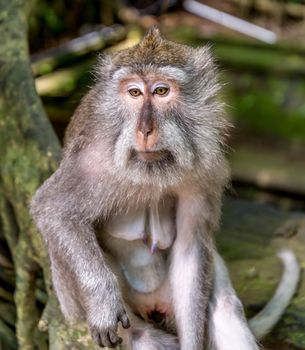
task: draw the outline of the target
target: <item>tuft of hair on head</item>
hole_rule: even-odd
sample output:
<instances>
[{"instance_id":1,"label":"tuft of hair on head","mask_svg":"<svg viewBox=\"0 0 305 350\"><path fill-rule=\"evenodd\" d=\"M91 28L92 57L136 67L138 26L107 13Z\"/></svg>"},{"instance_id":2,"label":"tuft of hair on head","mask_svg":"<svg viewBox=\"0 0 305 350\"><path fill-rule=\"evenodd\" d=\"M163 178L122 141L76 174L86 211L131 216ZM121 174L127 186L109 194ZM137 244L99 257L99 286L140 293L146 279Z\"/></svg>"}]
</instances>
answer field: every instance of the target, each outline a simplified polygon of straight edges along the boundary
<instances>
[{"instance_id":1,"label":"tuft of hair on head","mask_svg":"<svg viewBox=\"0 0 305 350\"><path fill-rule=\"evenodd\" d=\"M160 29L158 28L159 27L155 25L149 28L149 29L141 41L139 45L142 47L148 46L151 48L153 48L157 46L161 43L163 39L161 35Z\"/></svg>"},{"instance_id":2,"label":"tuft of hair on head","mask_svg":"<svg viewBox=\"0 0 305 350\"><path fill-rule=\"evenodd\" d=\"M217 76L214 61L212 57L208 46L197 48L193 48L189 46L173 42L163 38L157 26L152 26L137 45L108 55L101 55L94 71L95 80L104 84L109 82L114 75L115 71L123 67L127 67L132 70L138 72L145 72L153 67L177 67L184 71L188 77L187 81L193 81L197 83L192 86L193 90L196 84L198 91L203 91L203 87L211 96L217 91Z\"/></svg>"}]
</instances>

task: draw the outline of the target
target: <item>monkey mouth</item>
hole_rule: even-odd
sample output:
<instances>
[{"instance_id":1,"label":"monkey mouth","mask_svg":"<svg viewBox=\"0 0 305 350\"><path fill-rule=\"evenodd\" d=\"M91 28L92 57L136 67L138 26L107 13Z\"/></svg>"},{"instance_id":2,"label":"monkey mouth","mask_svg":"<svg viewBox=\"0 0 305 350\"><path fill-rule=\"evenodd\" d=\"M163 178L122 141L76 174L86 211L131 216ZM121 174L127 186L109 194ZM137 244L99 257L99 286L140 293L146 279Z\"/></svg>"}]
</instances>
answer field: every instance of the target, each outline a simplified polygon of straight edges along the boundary
<instances>
[{"instance_id":1,"label":"monkey mouth","mask_svg":"<svg viewBox=\"0 0 305 350\"><path fill-rule=\"evenodd\" d=\"M132 150L131 153L131 157L129 157L133 160L137 160L146 162L150 163L155 162L161 162L165 160L171 161L173 160L173 156L170 152L166 150L154 151L140 151Z\"/></svg>"},{"instance_id":2,"label":"monkey mouth","mask_svg":"<svg viewBox=\"0 0 305 350\"><path fill-rule=\"evenodd\" d=\"M138 152L138 154L139 158L145 161L149 161L148 162L161 160L167 157L169 152L167 151L156 151L152 152L148 151L146 152Z\"/></svg>"}]
</instances>

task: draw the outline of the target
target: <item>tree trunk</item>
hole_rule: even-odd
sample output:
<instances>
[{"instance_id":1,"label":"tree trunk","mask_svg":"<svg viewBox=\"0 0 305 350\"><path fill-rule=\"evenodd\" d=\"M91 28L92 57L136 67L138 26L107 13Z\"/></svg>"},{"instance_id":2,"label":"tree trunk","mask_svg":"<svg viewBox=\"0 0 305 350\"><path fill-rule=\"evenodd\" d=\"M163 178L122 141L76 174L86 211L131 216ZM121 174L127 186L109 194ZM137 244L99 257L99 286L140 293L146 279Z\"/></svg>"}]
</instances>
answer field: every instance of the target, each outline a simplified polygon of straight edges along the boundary
<instances>
[{"instance_id":1,"label":"tree trunk","mask_svg":"<svg viewBox=\"0 0 305 350\"><path fill-rule=\"evenodd\" d=\"M16 331L19 348L23 350L37 349L75 349L94 348L84 326L68 327L63 320L51 287L49 265L46 251L43 243L32 222L28 209L30 199L37 188L55 169L60 158L61 148L58 140L47 118L40 100L36 94L30 66L27 39L27 28L25 12L25 4L23 0L0 0L1 43L0 48L0 187L0 230L6 239L14 264L16 280L15 289L15 300L17 317L16 326ZM38 322L41 315L37 306L36 297L41 291L42 287L36 282L43 269L44 283L48 296L48 300L39 324L41 330L48 331L49 338L38 330ZM0 316L0 335L1 343L5 344L5 349L16 348L16 340L11 330Z\"/></svg>"}]
</instances>

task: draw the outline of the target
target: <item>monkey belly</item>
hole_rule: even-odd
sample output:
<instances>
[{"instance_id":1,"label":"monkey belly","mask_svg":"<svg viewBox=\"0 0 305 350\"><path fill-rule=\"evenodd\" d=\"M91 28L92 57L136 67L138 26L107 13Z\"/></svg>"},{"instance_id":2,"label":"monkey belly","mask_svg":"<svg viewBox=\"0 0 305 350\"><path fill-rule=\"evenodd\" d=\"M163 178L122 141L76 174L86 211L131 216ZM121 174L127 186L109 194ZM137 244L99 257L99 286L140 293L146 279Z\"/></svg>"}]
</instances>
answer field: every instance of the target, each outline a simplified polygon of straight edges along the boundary
<instances>
[{"instance_id":1,"label":"monkey belly","mask_svg":"<svg viewBox=\"0 0 305 350\"><path fill-rule=\"evenodd\" d=\"M97 237L104 252L107 253L108 261L117 274L122 276L124 288L130 289L131 291L141 293L150 293L157 289L162 283L166 276L168 268L167 259L168 252L159 250L152 254L148 246L141 240L129 241L112 236L103 230L97 232Z\"/></svg>"},{"instance_id":2,"label":"monkey belly","mask_svg":"<svg viewBox=\"0 0 305 350\"><path fill-rule=\"evenodd\" d=\"M140 293L129 289L126 293L126 299L129 305L135 314L139 316L147 322L153 323L159 328L161 328L170 333L176 334L176 328L172 300L170 284L168 278L165 278L159 288L153 292L149 293Z\"/></svg>"},{"instance_id":3,"label":"monkey belly","mask_svg":"<svg viewBox=\"0 0 305 350\"><path fill-rule=\"evenodd\" d=\"M160 251L152 255L146 245L145 246L142 242L138 242L136 249L130 249L130 255L124 255L121 260L119 257L119 263L124 276L128 284L136 291L140 293L149 293L157 289L162 283L165 278L167 270L166 262Z\"/></svg>"}]
</instances>

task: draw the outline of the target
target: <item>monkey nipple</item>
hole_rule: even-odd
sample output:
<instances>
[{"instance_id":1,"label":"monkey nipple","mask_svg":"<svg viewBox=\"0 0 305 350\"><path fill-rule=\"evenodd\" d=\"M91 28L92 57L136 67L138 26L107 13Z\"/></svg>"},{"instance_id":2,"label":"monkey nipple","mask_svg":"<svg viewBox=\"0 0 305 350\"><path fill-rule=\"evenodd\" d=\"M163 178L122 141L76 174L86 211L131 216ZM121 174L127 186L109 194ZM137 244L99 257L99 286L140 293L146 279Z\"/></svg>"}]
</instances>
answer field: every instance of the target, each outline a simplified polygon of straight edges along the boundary
<instances>
[{"instance_id":1,"label":"monkey nipple","mask_svg":"<svg viewBox=\"0 0 305 350\"><path fill-rule=\"evenodd\" d=\"M149 249L151 254L155 254L158 249L158 242L156 241L152 241L151 238L147 232L144 232L143 235L142 240L145 245L150 246L150 248Z\"/></svg>"},{"instance_id":2,"label":"monkey nipple","mask_svg":"<svg viewBox=\"0 0 305 350\"><path fill-rule=\"evenodd\" d=\"M158 242L154 241L155 242L152 242L150 249L151 254L154 254L158 249Z\"/></svg>"}]
</instances>

